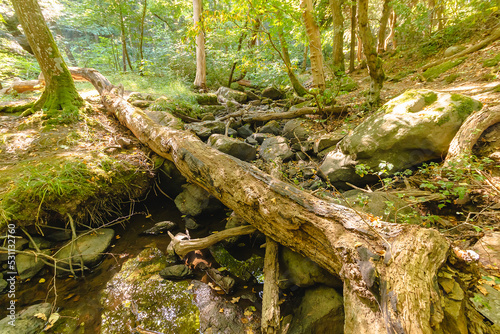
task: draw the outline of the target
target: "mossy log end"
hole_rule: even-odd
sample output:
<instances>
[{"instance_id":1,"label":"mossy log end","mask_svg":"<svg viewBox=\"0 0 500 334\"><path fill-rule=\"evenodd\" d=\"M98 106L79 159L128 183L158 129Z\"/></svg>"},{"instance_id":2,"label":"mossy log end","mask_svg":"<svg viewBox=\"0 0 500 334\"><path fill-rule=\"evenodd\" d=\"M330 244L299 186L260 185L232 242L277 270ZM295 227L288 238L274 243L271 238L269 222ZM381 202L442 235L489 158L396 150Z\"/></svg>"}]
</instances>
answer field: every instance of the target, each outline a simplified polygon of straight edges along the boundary
<instances>
[{"instance_id":1,"label":"mossy log end","mask_svg":"<svg viewBox=\"0 0 500 334\"><path fill-rule=\"evenodd\" d=\"M437 283L438 272L446 262L451 252L449 242L435 230L409 225L400 225L379 221L373 221L366 215L346 207L325 201L274 178L251 165L213 149L202 142L191 132L173 129L154 123L143 111L130 105L119 95L114 94L114 86L94 69L79 69L80 74L84 75L98 90L107 109L132 131L136 137L158 154L174 162L181 173L191 182L201 186L253 226L277 242L308 257L344 281L345 333L453 333L449 319L444 320L447 296ZM469 310L461 309L458 316L468 320L470 333L479 333L476 321L472 322ZM482 326L482 333L489 332ZM470 303L466 297L464 304Z\"/></svg>"}]
</instances>

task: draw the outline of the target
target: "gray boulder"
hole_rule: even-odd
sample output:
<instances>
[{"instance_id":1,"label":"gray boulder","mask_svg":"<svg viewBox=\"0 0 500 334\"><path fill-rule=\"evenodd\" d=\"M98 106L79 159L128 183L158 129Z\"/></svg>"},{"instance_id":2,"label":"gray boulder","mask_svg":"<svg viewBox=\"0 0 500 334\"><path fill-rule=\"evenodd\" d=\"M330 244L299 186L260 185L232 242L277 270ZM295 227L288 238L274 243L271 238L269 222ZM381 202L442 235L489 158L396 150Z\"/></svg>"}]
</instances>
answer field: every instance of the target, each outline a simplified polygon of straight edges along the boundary
<instances>
[{"instance_id":1,"label":"gray boulder","mask_svg":"<svg viewBox=\"0 0 500 334\"><path fill-rule=\"evenodd\" d=\"M297 119L292 119L286 123L283 129L283 137L287 138L293 142L299 141L303 141L307 140L309 136L312 132L312 124L305 120Z\"/></svg>"},{"instance_id":2,"label":"gray boulder","mask_svg":"<svg viewBox=\"0 0 500 334\"><path fill-rule=\"evenodd\" d=\"M16 257L16 265L17 271L22 281L26 279L31 278L37 274L45 265L42 261L42 259L40 256L24 254L17 254ZM41 250L42 253L48 255L51 253L50 250Z\"/></svg>"},{"instance_id":3,"label":"gray boulder","mask_svg":"<svg viewBox=\"0 0 500 334\"><path fill-rule=\"evenodd\" d=\"M472 249L477 253L480 257L479 261L485 266L489 265L497 267L500 267L500 232L493 232L486 234L476 243Z\"/></svg>"},{"instance_id":4,"label":"gray boulder","mask_svg":"<svg viewBox=\"0 0 500 334\"><path fill-rule=\"evenodd\" d=\"M335 289L323 286L316 287L307 289L295 314L287 334L318 334L331 333L340 334L344 333L344 321L343 298Z\"/></svg>"},{"instance_id":5,"label":"gray boulder","mask_svg":"<svg viewBox=\"0 0 500 334\"><path fill-rule=\"evenodd\" d=\"M174 201L176 206L182 214L187 215L193 216L197 216L205 211L213 211L220 208L220 202L218 201L205 190L202 188L193 184L184 184L183 187L183 191L176 197Z\"/></svg>"},{"instance_id":6,"label":"gray boulder","mask_svg":"<svg viewBox=\"0 0 500 334\"><path fill-rule=\"evenodd\" d=\"M272 138L273 136L272 134L268 133L255 133L248 137L247 139L251 138L257 141L258 144L262 144L264 140L268 138Z\"/></svg>"},{"instance_id":7,"label":"gray boulder","mask_svg":"<svg viewBox=\"0 0 500 334\"><path fill-rule=\"evenodd\" d=\"M267 133L275 135L279 135L281 131L280 126L280 125L276 120L272 120L268 122L265 125L260 128L258 132L261 133Z\"/></svg>"},{"instance_id":8,"label":"gray boulder","mask_svg":"<svg viewBox=\"0 0 500 334\"><path fill-rule=\"evenodd\" d=\"M270 98L268 99L276 100L280 99L284 97L284 93L274 87L268 87L263 90L261 95L265 98Z\"/></svg>"},{"instance_id":9,"label":"gray boulder","mask_svg":"<svg viewBox=\"0 0 500 334\"><path fill-rule=\"evenodd\" d=\"M288 160L294 156L294 154L290 148L287 139L278 135L277 137L272 137L268 138L263 141L261 146L259 149L259 153L262 159L268 162L275 161L279 159L283 161Z\"/></svg>"},{"instance_id":10,"label":"gray boulder","mask_svg":"<svg viewBox=\"0 0 500 334\"><path fill-rule=\"evenodd\" d=\"M12 323L12 318L8 316L0 320L0 333L11 334L31 334L40 333L45 326L46 322L47 321L34 315L39 314L44 314L47 320L51 314L52 306L50 303L43 303L30 306L22 311L15 315L15 319ZM13 322L15 326L12 325Z\"/></svg>"},{"instance_id":11,"label":"gray boulder","mask_svg":"<svg viewBox=\"0 0 500 334\"><path fill-rule=\"evenodd\" d=\"M252 135L254 132L252 129L251 124L245 124L237 129L238 136L243 137L241 138L246 138Z\"/></svg>"},{"instance_id":12,"label":"gray boulder","mask_svg":"<svg viewBox=\"0 0 500 334\"><path fill-rule=\"evenodd\" d=\"M292 285L296 285L302 287L308 287L319 283L334 287L342 287L342 282L310 259L295 252L286 247L282 247L279 258L280 266L280 288L285 289Z\"/></svg>"},{"instance_id":13,"label":"gray boulder","mask_svg":"<svg viewBox=\"0 0 500 334\"><path fill-rule=\"evenodd\" d=\"M208 142L209 146L213 147L222 152L228 154L237 158L244 161L250 161L255 160L257 151L256 152L256 148L240 140L228 137L223 135L218 134L214 134L209 137Z\"/></svg>"},{"instance_id":14,"label":"gray boulder","mask_svg":"<svg viewBox=\"0 0 500 334\"><path fill-rule=\"evenodd\" d=\"M187 124L185 125L185 129L193 131L200 139L205 140L212 134L224 134L226 126L225 123L218 121L204 121L202 122L198 122Z\"/></svg>"},{"instance_id":15,"label":"gray boulder","mask_svg":"<svg viewBox=\"0 0 500 334\"><path fill-rule=\"evenodd\" d=\"M233 100L239 103L244 103L247 99L247 95L243 92L242 92L225 87L220 87L217 91L216 93L219 99L225 101L229 100L229 101Z\"/></svg>"},{"instance_id":16,"label":"gray boulder","mask_svg":"<svg viewBox=\"0 0 500 334\"><path fill-rule=\"evenodd\" d=\"M333 185L341 188L345 187L345 182L361 185L379 179L374 175L363 178L355 173L355 165L364 164L375 172L385 169L389 175L420 164L427 161L444 157L448 150L449 144L464 121L473 111L481 109L481 103L468 97L457 94L438 93L428 90L409 90L400 96L386 103L377 112L370 116L358 126L338 144L339 149L329 153L319 168L328 178Z\"/></svg>"},{"instance_id":17,"label":"gray boulder","mask_svg":"<svg viewBox=\"0 0 500 334\"><path fill-rule=\"evenodd\" d=\"M63 268L69 268L68 262L71 257L72 260L72 266L76 269L80 267L80 261L82 261L85 266L90 267L97 264L102 259L103 255L102 253L108 248L112 241L115 234L114 229L105 228L95 230L95 233L90 233L77 238L74 242L72 241L64 246L55 254L55 258L66 263L60 262L57 265Z\"/></svg>"},{"instance_id":18,"label":"gray boulder","mask_svg":"<svg viewBox=\"0 0 500 334\"><path fill-rule=\"evenodd\" d=\"M188 278L193 276L193 271L187 266L183 264L179 264L175 265L169 266L160 271L159 274L163 278L171 280L182 279Z\"/></svg>"},{"instance_id":19,"label":"gray boulder","mask_svg":"<svg viewBox=\"0 0 500 334\"><path fill-rule=\"evenodd\" d=\"M340 131L336 131L328 133L324 133L319 135L315 135L313 138L309 138L313 141L313 150L315 154L317 154L324 150L334 146L343 139L348 132L341 130Z\"/></svg>"}]
</instances>

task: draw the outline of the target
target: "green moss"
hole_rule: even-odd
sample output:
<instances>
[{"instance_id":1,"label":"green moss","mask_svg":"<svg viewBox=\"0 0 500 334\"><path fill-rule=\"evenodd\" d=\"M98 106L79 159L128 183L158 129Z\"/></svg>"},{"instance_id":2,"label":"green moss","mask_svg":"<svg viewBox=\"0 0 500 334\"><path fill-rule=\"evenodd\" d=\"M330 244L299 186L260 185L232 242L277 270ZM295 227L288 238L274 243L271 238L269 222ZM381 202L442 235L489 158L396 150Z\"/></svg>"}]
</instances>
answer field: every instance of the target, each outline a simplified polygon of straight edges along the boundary
<instances>
[{"instance_id":1,"label":"green moss","mask_svg":"<svg viewBox=\"0 0 500 334\"><path fill-rule=\"evenodd\" d=\"M119 202L117 197L111 198L109 194L114 194L132 192L129 185L137 183L137 179L142 174L136 175L136 167L130 165L126 162L111 158L104 155L95 158L78 156L50 156L36 161L22 161L14 167L0 171L0 231L10 220L24 225L47 219L47 217L65 217L67 212L75 216L75 220L83 220L89 214L97 221L108 212L113 205L113 201ZM81 206L85 202L88 206L88 212L83 212ZM147 176L144 177L147 185Z\"/></svg>"},{"instance_id":2,"label":"green moss","mask_svg":"<svg viewBox=\"0 0 500 334\"><path fill-rule=\"evenodd\" d=\"M407 70L399 72L393 77L392 76L392 81L398 82L405 78L411 74L415 73L415 70Z\"/></svg>"},{"instance_id":3,"label":"green moss","mask_svg":"<svg viewBox=\"0 0 500 334\"><path fill-rule=\"evenodd\" d=\"M224 247L219 244L217 244L209 248L216 261L234 275L246 281L247 281L253 276L258 280L262 277L263 263L263 258L254 254L248 260L244 261L240 261L234 258Z\"/></svg>"},{"instance_id":4,"label":"green moss","mask_svg":"<svg viewBox=\"0 0 500 334\"><path fill-rule=\"evenodd\" d=\"M454 103L455 107L454 106L455 110L458 114L461 119L464 119L471 114L474 110L478 110L481 109L482 105L480 102L466 96L458 94L451 94L451 99Z\"/></svg>"},{"instance_id":5,"label":"green moss","mask_svg":"<svg viewBox=\"0 0 500 334\"><path fill-rule=\"evenodd\" d=\"M449 75L444 78L444 81L449 84L453 83L453 82L459 77L461 76L457 73L456 73Z\"/></svg>"},{"instance_id":6,"label":"green moss","mask_svg":"<svg viewBox=\"0 0 500 334\"><path fill-rule=\"evenodd\" d=\"M499 54L495 56L495 57L487 59L483 62L483 67L493 67L497 65L500 61L500 54Z\"/></svg>"},{"instance_id":7,"label":"green moss","mask_svg":"<svg viewBox=\"0 0 500 334\"><path fill-rule=\"evenodd\" d=\"M463 57L457 59L448 61L430 68L426 70L423 74L423 77L428 81L432 81L437 78L443 73L444 73L450 69L459 65L463 63L467 57Z\"/></svg>"}]
</instances>

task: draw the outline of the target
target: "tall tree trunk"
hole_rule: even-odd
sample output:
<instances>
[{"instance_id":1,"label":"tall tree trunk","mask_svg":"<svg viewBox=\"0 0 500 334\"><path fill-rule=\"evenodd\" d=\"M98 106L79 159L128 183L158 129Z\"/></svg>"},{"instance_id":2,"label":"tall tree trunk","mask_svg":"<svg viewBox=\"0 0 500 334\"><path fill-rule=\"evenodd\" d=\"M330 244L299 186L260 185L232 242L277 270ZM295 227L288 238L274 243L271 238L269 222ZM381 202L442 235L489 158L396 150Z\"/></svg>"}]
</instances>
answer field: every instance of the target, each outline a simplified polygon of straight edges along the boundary
<instances>
[{"instance_id":1,"label":"tall tree trunk","mask_svg":"<svg viewBox=\"0 0 500 334\"><path fill-rule=\"evenodd\" d=\"M367 102L371 107L377 107L380 103L380 92L383 86L385 75L382 66L382 61L378 56L375 44L375 39L374 39L369 26L368 13L368 0L358 0L358 32L363 44L363 49L367 62L368 69L371 79L370 89Z\"/></svg>"},{"instance_id":2,"label":"tall tree trunk","mask_svg":"<svg viewBox=\"0 0 500 334\"><path fill-rule=\"evenodd\" d=\"M443 16L443 15L445 8L445 4L447 4L443 1L440 1L440 3L436 10L436 17L438 25L438 29L440 32L443 28L444 30L445 20ZM498 2L498 6L500 6L500 0Z\"/></svg>"},{"instance_id":3,"label":"tall tree trunk","mask_svg":"<svg viewBox=\"0 0 500 334\"><path fill-rule=\"evenodd\" d=\"M384 49L388 51L388 46L390 42L391 46L392 50L396 50L397 46L395 35L396 24L397 20L397 16L394 10L392 10L389 20L390 33L389 34L385 40L384 45Z\"/></svg>"},{"instance_id":4,"label":"tall tree trunk","mask_svg":"<svg viewBox=\"0 0 500 334\"><path fill-rule=\"evenodd\" d=\"M320 33L319 29L314 19L312 0L301 0L300 5L302 11L302 15L307 35L309 42L312 77L314 86L322 91L325 89L325 80L323 64L323 58Z\"/></svg>"},{"instance_id":5,"label":"tall tree trunk","mask_svg":"<svg viewBox=\"0 0 500 334\"><path fill-rule=\"evenodd\" d=\"M440 333L467 333L467 328L474 334L494 332L492 326L473 308L467 294L479 278L477 267L453 252L448 241L436 230L423 228L415 225L395 224L371 220L368 215L343 206L319 199L286 183L274 178L251 165L229 156L206 145L192 133L155 123L141 110L132 106L120 97L113 94L113 86L95 70L81 69L100 93L106 108L140 140L158 154L174 162L179 171L191 182L205 189L250 224L277 242L309 258L342 280L344 289L345 333L365 333L376 334L399 333L417 334ZM457 324L466 326L457 330Z\"/></svg>"},{"instance_id":6,"label":"tall tree trunk","mask_svg":"<svg viewBox=\"0 0 500 334\"><path fill-rule=\"evenodd\" d=\"M333 55L332 59L334 72L338 72L345 73L344 55L343 51L344 33L344 28L343 24L344 20L342 13L342 8L343 0L329 0L330 8L332 13L333 19L333 28L334 32L333 43Z\"/></svg>"},{"instance_id":7,"label":"tall tree trunk","mask_svg":"<svg viewBox=\"0 0 500 334\"><path fill-rule=\"evenodd\" d=\"M436 9L436 0L428 0L428 4L427 2L428 8L428 13L429 29L428 33L429 35L432 33L435 26L436 20L436 15L435 11Z\"/></svg>"},{"instance_id":8,"label":"tall tree trunk","mask_svg":"<svg viewBox=\"0 0 500 334\"><path fill-rule=\"evenodd\" d=\"M380 27L378 36L377 51L380 55L381 54L385 51L385 39L387 26L392 9L392 7L390 3L392 0L384 0L381 19L380 20Z\"/></svg>"},{"instance_id":9,"label":"tall tree trunk","mask_svg":"<svg viewBox=\"0 0 500 334\"><path fill-rule=\"evenodd\" d=\"M194 83L194 86L199 88L206 91L206 66L205 43L205 38L202 19L202 13L203 9L202 4L202 0L193 0L193 17L194 27L197 32L196 39L196 75Z\"/></svg>"},{"instance_id":10,"label":"tall tree trunk","mask_svg":"<svg viewBox=\"0 0 500 334\"><path fill-rule=\"evenodd\" d=\"M143 50L144 30L145 19L147 11L147 0L144 0L143 7L143 9L141 19L140 32L139 49L141 64L143 64L144 58Z\"/></svg>"},{"instance_id":11,"label":"tall tree trunk","mask_svg":"<svg viewBox=\"0 0 500 334\"><path fill-rule=\"evenodd\" d=\"M361 63L362 61L363 49L363 45L360 34L358 33L356 33L357 43L357 54L356 52L358 63ZM357 24L357 19L356 22Z\"/></svg>"},{"instance_id":12,"label":"tall tree trunk","mask_svg":"<svg viewBox=\"0 0 500 334\"><path fill-rule=\"evenodd\" d=\"M45 79L46 87L42 95L35 105L34 109L44 109L47 115L64 113L71 114L76 112L83 102L76 89L71 75L61 55L53 37L44 19L39 5L36 0L12 0L13 5L20 21L27 39L36 57Z\"/></svg>"},{"instance_id":13,"label":"tall tree trunk","mask_svg":"<svg viewBox=\"0 0 500 334\"><path fill-rule=\"evenodd\" d=\"M351 17L350 46L350 52L349 67L349 71L350 73L354 72L355 66L355 58L356 36L356 30L357 22L356 24L357 7L355 2L353 2L351 6Z\"/></svg>"}]
</instances>

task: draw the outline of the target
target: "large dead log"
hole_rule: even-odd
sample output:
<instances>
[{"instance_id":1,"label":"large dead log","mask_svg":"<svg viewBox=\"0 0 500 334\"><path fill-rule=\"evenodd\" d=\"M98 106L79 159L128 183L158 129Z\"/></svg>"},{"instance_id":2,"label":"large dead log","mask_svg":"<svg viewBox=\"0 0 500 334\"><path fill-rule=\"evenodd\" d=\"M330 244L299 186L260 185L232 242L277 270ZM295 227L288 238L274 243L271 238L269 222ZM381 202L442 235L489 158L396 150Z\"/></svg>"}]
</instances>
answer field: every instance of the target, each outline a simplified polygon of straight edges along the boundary
<instances>
[{"instance_id":1,"label":"large dead log","mask_svg":"<svg viewBox=\"0 0 500 334\"><path fill-rule=\"evenodd\" d=\"M450 144L450 146L445 161L445 165L449 165L468 155L472 154L472 148L486 129L500 121L500 105L498 105L490 108L486 107L468 117L455 136Z\"/></svg>"},{"instance_id":2,"label":"large dead log","mask_svg":"<svg viewBox=\"0 0 500 334\"><path fill-rule=\"evenodd\" d=\"M44 88L44 85L37 80L20 81L22 80L19 81L14 81L11 86L10 88L14 90L18 93L22 93L32 91L40 90Z\"/></svg>"},{"instance_id":3,"label":"large dead log","mask_svg":"<svg viewBox=\"0 0 500 334\"><path fill-rule=\"evenodd\" d=\"M437 272L448 258L450 246L447 240L435 230L409 225L397 225L370 219L367 215L343 206L321 200L288 184L271 177L250 164L222 153L206 145L190 132L158 125L141 110L133 107L120 96L115 94L114 86L94 69L79 69L79 73L87 78L98 90L107 109L132 131L137 138L160 155L172 161L188 180L204 188L237 214L272 239L308 257L333 274L337 275L344 281L345 314L346 318L345 333L456 333L448 320L443 322L447 296L437 283ZM465 311L462 307L459 315L466 319ZM462 302L470 303L467 298Z\"/></svg>"}]
</instances>

